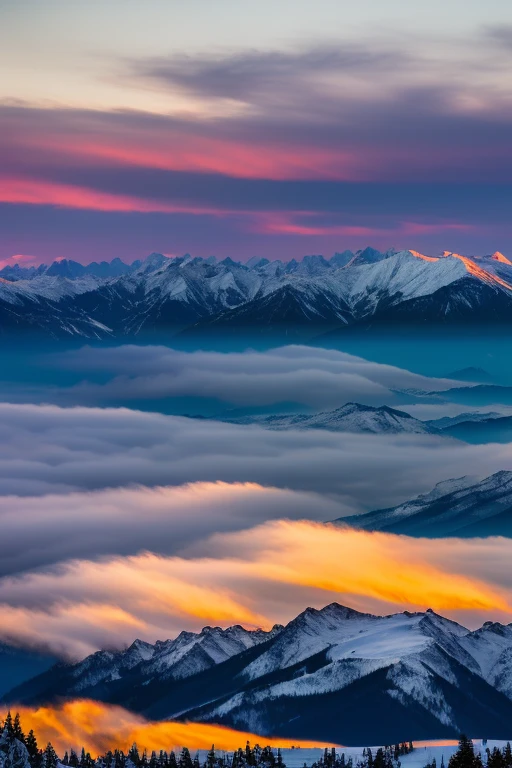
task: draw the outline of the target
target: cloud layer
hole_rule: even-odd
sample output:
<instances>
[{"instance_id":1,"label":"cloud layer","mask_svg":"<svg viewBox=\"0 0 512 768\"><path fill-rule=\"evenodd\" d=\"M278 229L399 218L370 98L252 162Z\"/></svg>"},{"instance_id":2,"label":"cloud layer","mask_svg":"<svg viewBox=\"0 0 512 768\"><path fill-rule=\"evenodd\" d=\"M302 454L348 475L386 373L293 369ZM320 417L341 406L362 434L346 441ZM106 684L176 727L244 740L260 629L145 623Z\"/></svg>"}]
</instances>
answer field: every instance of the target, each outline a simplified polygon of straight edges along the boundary
<instances>
[{"instance_id":1,"label":"cloud layer","mask_svg":"<svg viewBox=\"0 0 512 768\"><path fill-rule=\"evenodd\" d=\"M54 564L72 558L98 559L103 555L129 555L148 550L155 553L167 555L175 553L202 538L217 532L242 530L267 520L283 518L299 520L304 518L326 521L354 511L351 507L317 494L263 487L254 483L230 485L218 482L163 488L128 487L85 493L72 493L34 497L3 496L1 500L0 521L3 554L0 563L0 577Z\"/></svg>"},{"instance_id":2,"label":"cloud layer","mask_svg":"<svg viewBox=\"0 0 512 768\"><path fill-rule=\"evenodd\" d=\"M290 619L308 605L320 607L334 599L376 613L431 607L473 625L487 618L510 618L512 594L507 565L511 546L508 540L432 542L351 531L326 525L326 521L362 511L390 506L430 490L439 481L477 472L483 476L512 467L508 445L471 445L431 435L373 435L312 431L273 431L260 428L97 404L144 402L146 407L177 401L215 404L215 408L256 407L293 400L313 409L339 406L350 399L373 403L394 402L399 389L439 391L439 402L452 381L422 376L332 350L289 347L269 351L226 354L204 352L186 353L159 347L123 347L106 350L85 349L43 360L47 371L80 384L39 388L38 398L80 404L73 406L0 403L0 522L3 550L0 569L0 639L23 645L40 645L64 656L81 657L99 648L124 646L137 637L153 641L210 624L264 626Z\"/></svg>"},{"instance_id":3,"label":"cloud layer","mask_svg":"<svg viewBox=\"0 0 512 768\"><path fill-rule=\"evenodd\" d=\"M109 749L119 748L126 752L136 742L141 752L146 748L150 750L178 750L185 746L192 750L202 749L209 750L214 743L218 750L231 750L245 746L246 741L281 747L292 746L291 742L280 738L278 742L273 739L214 725L176 722L171 721L151 722L121 707L87 700L76 700L56 706L36 708L18 707L25 730L33 729L43 745L50 741L61 756L72 747L78 752L82 746L94 756ZM310 742L293 740L293 745L305 747L318 746Z\"/></svg>"},{"instance_id":4,"label":"cloud layer","mask_svg":"<svg viewBox=\"0 0 512 768\"><path fill-rule=\"evenodd\" d=\"M352 401L375 405L398 403L406 399L393 391L397 389L411 389L441 392L453 386L460 386L460 382L424 376L393 366L369 361L341 351L293 345L262 352L225 353L200 351L184 352L161 346L124 345L113 348L98 349L85 347L76 352L69 352L57 359L61 365L87 376L101 373L109 379L100 385L85 380L71 389L43 392L40 397L53 397L58 402L86 405L131 403L177 397L213 398L226 404L241 406L268 405L283 402L295 402L317 410L328 410Z\"/></svg>"},{"instance_id":5,"label":"cloud layer","mask_svg":"<svg viewBox=\"0 0 512 768\"><path fill-rule=\"evenodd\" d=\"M0 494L28 496L140 484L149 486L178 485L191 482L252 482L260 485L323 493L360 510L390 506L431 488L439 481L477 472L483 476L511 467L510 452L507 445L474 446L433 436L413 435L384 436L313 431L270 431L257 426L242 426L120 409L112 409L0 404Z\"/></svg>"},{"instance_id":6,"label":"cloud layer","mask_svg":"<svg viewBox=\"0 0 512 768\"><path fill-rule=\"evenodd\" d=\"M334 599L361 610L388 613L400 610L424 610L428 607L475 626L487 619L512 619L512 582L508 565L512 552L512 542L507 539L468 540L437 540L434 548L431 541L334 527L311 522L271 521L240 533L217 534L185 549L179 556L165 557L149 553L128 557L105 558L98 562L83 560L64 562L51 569L0 579L0 639L50 648L53 652L77 658L100 648L126 646L136 637L151 641L175 636L181 629L198 630L205 625L243 624L249 627L270 627L275 623L289 621L307 605L321 607Z\"/></svg>"}]
</instances>

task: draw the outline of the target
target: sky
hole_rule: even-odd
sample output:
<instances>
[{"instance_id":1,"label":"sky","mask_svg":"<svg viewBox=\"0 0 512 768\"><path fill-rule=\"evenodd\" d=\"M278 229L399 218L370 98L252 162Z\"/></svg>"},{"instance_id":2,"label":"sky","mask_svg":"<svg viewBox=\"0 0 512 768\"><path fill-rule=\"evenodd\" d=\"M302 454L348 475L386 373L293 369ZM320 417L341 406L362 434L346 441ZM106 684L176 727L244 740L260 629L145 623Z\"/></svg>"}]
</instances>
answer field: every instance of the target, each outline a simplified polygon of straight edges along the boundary
<instances>
[{"instance_id":1,"label":"sky","mask_svg":"<svg viewBox=\"0 0 512 768\"><path fill-rule=\"evenodd\" d=\"M511 197L512 61L512 6L505 0L437 0L421 5L395 0L334 0L239 3L229 0L177 2L173 0L89 0L0 0L0 231L0 261L33 263L66 257L85 262L120 257L129 262L151 252L227 256L244 260L257 255L282 259L365 247L418 249L432 254L444 249L472 254L512 251Z\"/></svg>"}]
</instances>

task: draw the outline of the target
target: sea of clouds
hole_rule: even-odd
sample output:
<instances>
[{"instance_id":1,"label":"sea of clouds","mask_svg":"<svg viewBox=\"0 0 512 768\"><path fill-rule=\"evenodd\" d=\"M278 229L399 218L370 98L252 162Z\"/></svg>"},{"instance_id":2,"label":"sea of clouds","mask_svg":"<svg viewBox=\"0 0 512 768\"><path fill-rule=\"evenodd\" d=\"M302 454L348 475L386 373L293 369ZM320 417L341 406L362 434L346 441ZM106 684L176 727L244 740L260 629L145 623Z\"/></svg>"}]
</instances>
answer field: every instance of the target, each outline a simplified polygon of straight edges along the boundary
<instances>
[{"instance_id":1,"label":"sea of clouds","mask_svg":"<svg viewBox=\"0 0 512 768\"><path fill-rule=\"evenodd\" d=\"M60 655L76 658L103 647L121 647L140 637L150 641L172 637L182 629L199 630L204 624L267 626L290 619L308 605L321 606L334 599L368 611L434 608L474 624L486 617L509 617L512 583L507 566L512 550L508 540L430 542L354 531L324 523L363 511L391 506L429 490L440 481L469 474L483 476L512 467L509 445L472 445L433 435L377 435L295 430L274 432L257 425L240 425L125 407L134 397L149 402L183 395L216 399L226 407L266 405L289 400L320 411L352 401L392 405L404 390L437 393L428 408L443 408L442 392L455 385L451 380L434 379L334 351L297 347L247 353L179 352L166 348L128 346L105 350L89 348L49 357L46 365L80 372L79 383L41 386L33 402L0 402L0 641L48 648Z\"/></svg>"}]
</instances>

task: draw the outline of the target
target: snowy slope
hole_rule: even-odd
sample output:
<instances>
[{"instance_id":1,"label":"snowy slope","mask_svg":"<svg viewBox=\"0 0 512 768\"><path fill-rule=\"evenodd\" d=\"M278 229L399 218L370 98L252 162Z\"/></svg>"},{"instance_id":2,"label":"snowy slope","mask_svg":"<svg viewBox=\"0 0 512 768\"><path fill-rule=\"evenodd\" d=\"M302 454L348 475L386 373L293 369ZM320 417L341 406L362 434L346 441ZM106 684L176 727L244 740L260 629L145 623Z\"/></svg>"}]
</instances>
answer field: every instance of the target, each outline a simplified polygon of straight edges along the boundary
<instances>
[{"instance_id":1,"label":"snowy slope","mask_svg":"<svg viewBox=\"0 0 512 768\"><path fill-rule=\"evenodd\" d=\"M462 713L456 709L469 693L466 686L478 688L481 701L493 696L476 658L484 653L478 637L470 648L463 645L472 634L466 629L431 612L410 614L406 613L383 617L361 614L333 603L320 611L308 609L289 624L263 652L240 673L242 688L233 695L191 713L208 721L269 730L276 727L271 719L292 716L288 724L294 720L292 713L299 713L299 718L312 723L322 732L322 725L311 712L317 707L322 710L324 701L336 702L341 709L358 711L360 691L367 690L366 701L373 697L383 708L397 706L404 726L411 711L409 729L419 727L414 721L421 711L438 724L436 728L455 732L462 722ZM371 725L366 721L364 726L371 731Z\"/></svg>"},{"instance_id":2,"label":"snowy slope","mask_svg":"<svg viewBox=\"0 0 512 768\"><path fill-rule=\"evenodd\" d=\"M483 627L469 634L461 640L461 645L477 662L480 674L492 685L512 699L512 626L493 622L486 622Z\"/></svg>"},{"instance_id":3,"label":"snowy slope","mask_svg":"<svg viewBox=\"0 0 512 768\"><path fill-rule=\"evenodd\" d=\"M336 410L311 414L297 414L247 417L230 420L234 423L256 423L269 429L281 430L286 429L321 429L357 433L388 434L413 433L420 434L437 434L437 430L421 421L414 418L404 411L393 409L387 406L375 407L362 405L357 403L348 403Z\"/></svg>"},{"instance_id":4,"label":"snowy slope","mask_svg":"<svg viewBox=\"0 0 512 768\"><path fill-rule=\"evenodd\" d=\"M225 629L214 627L206 627L199 633L182 631L174 640L158 641L153 645L137 639L128 649L116 652L108 651L99 651L75 664L61 664L20 687L26 696L45 699L56 686L64 696L89 695L98 689L104 690L108 684L136 677L142 679L146 684L152 680L176 680L195 675L224 662L230 658L273 638L282 630L278 625L268 632L261 630L250 631L236 625Z\"/></svg>"},{"instance_id":5,"label":"snowy slope","mask_svg":"<svg viewBox=\"0 0 512 768\"><path fill-rule=\"evenodd\" d=\"M495 535L512 536L512 471L501 471L483 480L475 482L473 478L464 478L456 479L440 484L431 492L389 509L379 510L365 514L339 519L342 523L367 530L377 530L416 536L486 536Z\"/></svg>"},{"instance_id":6,"label":"snowy slope","mask_svg":"<svg viewBox=\"0 0 512 768\"><path fill-rule=\"evenodd\" d=\"M198 634L183 632L175 639L151 645L137 641L126 651L116 654L100 652L75 665L61 665L11 692L7 699L37 704L60 697L82 695L122 704L152 717L216 722L252 731L354 743L360 738L372 743L385 739L456 736L461 729L474 733L481 729L506 738L512 713L512 627L488 623L473 632L430 611L382 616L368 615L334 603L321 610L308 608L284 627L276 627L270 632L249 632L238 626L224 630L208 627Z\"/></svg>"},{"instance_id":7,"label":"snowy slope","mask_svg":"<svg viewBox=\"0 0 512 768\"><path fill-rule=\"evenodd\" d=\"M47 268L7 267L0 278L0 332L27 331L35 328L54 335L134 335L166 329L179 330L189 326L202 331L249 327L286 329L319 325L335 328L374 320L376 324L385 322L458 321L465 319L508 322L512 315L512 266L504 256L495 254L477 259L449 253L441 257L427 257L415 251L381 252L368 248L363 251L337 253L329 262L321 255L306 256L301 261L281 262L258 258L245 265L228 258L221 261L191 257L171 258L156 253L129 266L118 259L84 266L72 261L55 262Z\"/></svg>"}]
</instances>

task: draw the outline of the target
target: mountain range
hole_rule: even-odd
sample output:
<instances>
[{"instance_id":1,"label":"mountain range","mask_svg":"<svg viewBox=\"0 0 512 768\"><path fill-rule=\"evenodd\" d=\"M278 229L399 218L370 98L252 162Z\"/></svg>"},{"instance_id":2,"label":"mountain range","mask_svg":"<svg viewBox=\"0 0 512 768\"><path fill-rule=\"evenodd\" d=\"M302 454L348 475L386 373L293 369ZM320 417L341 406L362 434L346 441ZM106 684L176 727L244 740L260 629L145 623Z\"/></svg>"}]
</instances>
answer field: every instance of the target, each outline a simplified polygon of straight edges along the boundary
<instances>
[{"instance_id":1,"label":"mountain range","mask_svg":"<svg viewBox=\"0 0 512 768\"><path fill-rule=\"evenodd\" d=\"M508 738L512 713L512 626L488 622L474 632L429 610L416 613L407 612L386 616L368 615L334 603L321 610L308 608L285 626L276 625L271 631L205 627L200 633L182 632L176 639L151 644L136 640L126 651L113 652L100 651L77 663L61 663L8 693L3 700L10 703L40 704L67 698L85 697L122 705L151 718L217 723L266 735L296 737L344 744L383 743L406 739L455 737L462 731L476 737Z\"/></svg>"},{"instance_id":2,"label":"mountain range","mask_svg":"<svg viewBox=\"0 0 512 768\"><path fill-rule=\"evenodd\" d=\"M300 411L301 405L289 406L287 412L268 412L268 408L262 413L244 409L234 409L221 412L210 418L214 420L243 425L254 424L270 430L307 430L312 429L361 434L418 434L450 437L469 443L477 444L492 443L508 443L512 441L512 416L496 411L476 412L466 412L453 417L446 417L430 420L421 420L412 416L404 410L387 406L372 406L351 402L333 410L314 413L304 413ZM193 416L202 420L205 416Z\"/></svg>"},{"instance_id":3,"label":"mountain range","mask_svg":"<svg viewBox=\"0 0 512 768\"><path fill-rule=\"evenodd\" d=\"M346 403L345 405L333 410L311 414L294 413L290 414L262 415L251 415L240 417L230 417L228 413L222 420L239 424L257 424L266 428L278 430L295 429L321 429L354 433L393 434L411 433L418 434L438 434L442 432L426 422L416 419L406 412L386 406L375 407L354 403Z\"/></svg>"},{"instance_id":4,"label":"mountain range","mask_svg":"<svg viewBox=\"0 0 512 768\"><path fill-rule=\"evenodd\" d=\"M29 332L51 337L122 338L161 333L205 334L247 332L280 332L310 336L352 328L368 328L398 324L509 323L512 317L512 263L500 253L471 259L448 251L438 257L425 256L415 251L377 251L369 247L362 251L337 253L329 261L319 254L288 262L251 259L246 265L227 258L220 261L189 256L168 258L156 253L129 266L119 259L85 266L65 259L47 266L25 268L17 264L0 270L0 331L4 336Z\"/></svg>"},{"instance_id":5,"label":"mountain range","mask_svg":"<svg viewBox=\"0 0 512 768\"><path fill-rule=\"evenodd\" d=\"M368 531L380 531L411 536L436 538L455 536L459 537L502 536L512 537L512 471L501 471L481 480L468 476L439 483L431 492L391 508L378 510L355 516L340 518L337 522Z\"/></svg>"}]
</instances>

